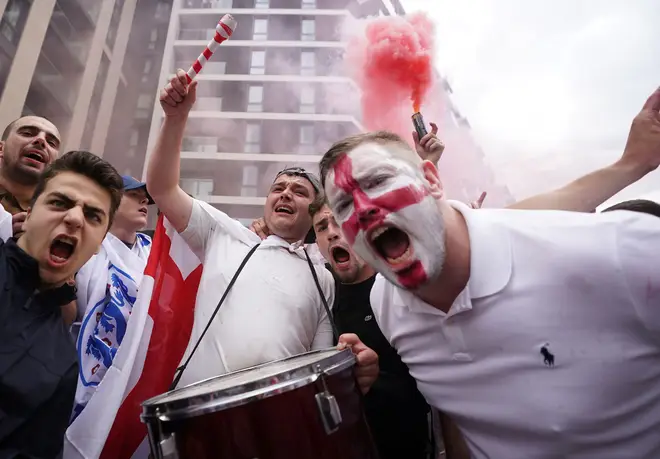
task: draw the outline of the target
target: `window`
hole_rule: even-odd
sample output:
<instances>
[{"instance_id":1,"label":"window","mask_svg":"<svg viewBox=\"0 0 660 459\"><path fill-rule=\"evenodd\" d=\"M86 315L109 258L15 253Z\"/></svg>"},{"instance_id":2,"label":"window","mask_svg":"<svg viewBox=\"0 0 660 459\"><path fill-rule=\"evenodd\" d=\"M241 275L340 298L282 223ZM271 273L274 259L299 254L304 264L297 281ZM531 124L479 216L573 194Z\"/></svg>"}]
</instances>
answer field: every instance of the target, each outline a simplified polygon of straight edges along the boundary
<instances>
[{"instance_id":1,"label":"window","mask_svg":"<svg viewBox=\"0 0 660 459\"><path fill-rule=\"evenodd\" d=\"M261 147L261 124L251 123L246 125L245 142L244 152L249 153L260 153Z\"/></svg>"},{"instance_id":2,"label":"window","mask_svg":"<svg viewBox=\"0 0 660 459\"><path fill-rule=\"evenodd\" d=\"M204 72L207 74L213 74L218 75L226 73L226 62L218 61L215 62L211 61L204 64ZM185 64L184 66L178 68L186 68Z\"/></svg>"},{"instance_id":3,"label":"window","mask_svg":"<svg viewBox=\"0 0 660 459\"><path fill-rule=\"evenodd\" d=\"M131 134L129 145L132 147L137 146L139 139L139 131L136 129L132 129Z\"/></svg>"},{"instance_id":4,"label":"window","mask_svg":"<svg viewBox=\"0 0 660 459\"><path fill-rule=\"evenodd\" d=\"M300 113L315 113L315 89L312 87L304 87L301 89L300 106Z\"/></svg>"},{"instance_id":5,"label":"window","mask_svg":"<svg viewBox=\"0 0 660 459\"><path fill-rule=\"evenodd\" d=\"M218 138L216 137L190 136L183 139L182 147L182 151L186 151L202 153L218 153Z\"/></svg>"},{"instance_id":6,"label":"window","mask_svg":"<svg viewBox=\"0 0 660 459\"><path fill-rule=\"evenodd\" d=\"M255 0L255 8L260 8L265 9L269 8L269 0Z\"/></svg>"},{"instance_id":7,"label":"window","mask_svg":"<svg viewBox=\"0 0 660 459\"><path fill-rule=\"evenodd\" d=\"M315 41L315 23L314 19L303 19L301 29L301 41Z\"/></svg>"},{"instance_id":8,"label":"window","mask_svg":"<svg viewBox=\"0 0 660 459\"><path fill-rule=\"evenodd\" d=\"M301 54L301 75L306 76L315 76L316 57L314 52L310 51L302 51Z\"/></svg>"},{"instance_id":9,"label":"window","mask_svg":"<svg viewBox=\"0 0 660 459\"><path fill-rule=\"evenodd\" d=\"M159 1L156 8L155 17L158 18L166 18L169 14L171 6L167 2L163 1Z\"/></svg>"},{"instance_id":10,"label":"window","mask_svg":"<svg viewBox=\"0 0 660 459\"><path fill-rule=\"evenodd\" d=\"M156 44L158 40L158 30L156 29L152 29L150 37L149 50L155 50Z\"/></svg>"},{"instance_id":11,"label":"window","mask_svg":"<svg viewBox=\"0 0 660 459\"><path fill-rule=\"evenodd\" d=\"M302 1L301 5L303 9L316 9L316 0L300 0Z\"/></svg>"},{"instance_id":12,"label":"window","mask_svg":"<svg viewBox=\"0 0 660 459\"><path fill-rule=\"evenodd\" d=\"M153 61L150 59L146 59L145 62L144 66L142 79L142 83L146 83L150 80L149 76L153 66Z\"/></svg>"},{"instance_id":13,"label":"window","mask_svg":"<svg viewBox=\"0 0 660 459\"><path fill-rule=\"evenodd\" d=\"M251 63L250 74L261 75L265 74L265 51L253 51L252 54Z\"/></svg>"},{"instance_id":14,"label":"window","mask_svg":"<svg viewBox=\"0 0 660 459\"><path fill-rule=\"evenodd\" d=\"M298 154L314 154L314 144L315 138L314 125L301 125L299 133L299 139Z\"/></svg>"},{"instance_id":15,"label":"window","mask_svg":"<svg viewBox=\"0 0 660 459\"><path fill-rule=\"evenodd\" d=\"M248 96L248 106L247 108L248 112L261 112L263 109L263 86L250 86Z\"/></svg>"},{"instance_id":16,"label":"window","mask_svg":"<svg viewBox=\"0 0 660 459\"><path fill-rule=\"evenodd\" d=\"M245 196L256 197L257 195L258 171L259 173L258 167L253 165L243 167L243 172L241 192L241 196Z\"/></svg>"},{"instance_id":17,"label":"window","mask_svg":"<svg viewBox=\"0 0 660 459\"><path fill-rule=\"evenodd\" d=\"M181 188L187 193L197 198L201 198L203 199L208 197L212 194L213 190L213 179L181 179Z\"/></svg>"},{"instance_id":18,"label":"window","mask_svg":"<svg viewBox=\"0 0 660 459\"><path fill-rule=\"evenodd\" d=\"M198 97L196 102L192 110L215 111L222 111L222 105L223 97L212 97L206 96L208 97Z\"/></svg>"},{"instance_id":19,"label":"window","mask_svg":"<svg viewBox=\"0 0 660 459\"><path fill-rule=\"evenodd\" d=\"M267 39L268 23L267 19L255 19L254 21L253 40L258 41Z\"/></svg>"}]
</instances>

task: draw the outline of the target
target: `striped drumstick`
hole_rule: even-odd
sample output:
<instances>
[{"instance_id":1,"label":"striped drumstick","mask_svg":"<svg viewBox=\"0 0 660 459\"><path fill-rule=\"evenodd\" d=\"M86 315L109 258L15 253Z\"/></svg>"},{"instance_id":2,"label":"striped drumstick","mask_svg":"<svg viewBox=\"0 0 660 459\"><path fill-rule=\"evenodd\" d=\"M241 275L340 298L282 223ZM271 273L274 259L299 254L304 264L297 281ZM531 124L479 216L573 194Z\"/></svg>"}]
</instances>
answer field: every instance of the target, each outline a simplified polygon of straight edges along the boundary
<instances>
[{"instance_id":1,"label":"striped drumstick","mask_svg":"<svg viewBox=\"0 0 660 459\"><path fill-rule=\"evenodd\" d=\"M206 62L210 59L217 47L223 42L231 37L237 26L237 22L231 14L225 14L218 23L215 30L215 34L213 38L206 47L202 54L196 60L188 71L186 76L189 84L201 70Z\"/></svg>"}]
</instances>

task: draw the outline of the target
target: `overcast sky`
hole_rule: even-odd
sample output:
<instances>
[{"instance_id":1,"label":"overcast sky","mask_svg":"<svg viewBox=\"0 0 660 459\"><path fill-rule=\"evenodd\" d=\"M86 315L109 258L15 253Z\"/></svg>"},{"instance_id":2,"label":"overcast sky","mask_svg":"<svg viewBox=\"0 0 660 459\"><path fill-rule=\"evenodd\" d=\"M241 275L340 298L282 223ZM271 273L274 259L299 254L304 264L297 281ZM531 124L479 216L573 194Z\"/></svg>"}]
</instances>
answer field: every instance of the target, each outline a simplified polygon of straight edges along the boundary
<instances>
[{"instance_id":1,"label":"overcast sky","mask_svg":"<svg viewBox=\"0 0 660 459\"><path fill-rule=\"evenodd\" d=\"M500 182L505 183L518 198L551 189L616 160L622 152L631 121L649 95L660 83L660 0L557 0L542 2L523 0L401 0L407 12L425 10L437 25L437 66L448 78L454 90L454 100L463 114L468 118ZM638 197L647 197L660 201L660 171L656 171L615 197L612 202Z\"/></svg>"}]
</instances>

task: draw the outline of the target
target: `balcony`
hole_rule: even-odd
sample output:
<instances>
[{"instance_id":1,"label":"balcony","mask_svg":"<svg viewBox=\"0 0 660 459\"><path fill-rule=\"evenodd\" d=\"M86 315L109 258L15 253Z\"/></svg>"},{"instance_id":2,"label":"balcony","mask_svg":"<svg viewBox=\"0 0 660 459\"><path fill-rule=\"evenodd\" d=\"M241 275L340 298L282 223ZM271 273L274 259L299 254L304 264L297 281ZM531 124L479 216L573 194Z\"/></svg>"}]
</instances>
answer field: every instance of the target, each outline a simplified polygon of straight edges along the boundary
<instances>
[{"instance_id":1,"label":"balcony","mask_svg":"<svg viewBox=\"0 0 660 459\"><path fill-rule=\"evenodd\" d=\"M41 52L34 75L34 79L40 83L50 94L56 100L69 112L73 111L76 100L77 93L73 89L74 82L66 76L60 73L52 62Z\"/></svg>"}]
</instances>

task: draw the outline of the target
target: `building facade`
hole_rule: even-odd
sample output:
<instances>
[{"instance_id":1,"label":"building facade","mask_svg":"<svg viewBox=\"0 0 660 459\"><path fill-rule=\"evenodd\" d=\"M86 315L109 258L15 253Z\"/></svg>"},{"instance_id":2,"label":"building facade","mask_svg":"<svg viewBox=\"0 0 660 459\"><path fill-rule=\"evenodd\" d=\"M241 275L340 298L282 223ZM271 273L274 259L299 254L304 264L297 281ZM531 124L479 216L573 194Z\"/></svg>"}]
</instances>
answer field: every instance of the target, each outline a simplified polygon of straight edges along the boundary
<instances>
[{"instance_id":1,"label":"building facade","mask_svg":"<svg viewBox=\"0 0 660 459\"><path fill-rule=\"evenodd\" d=\"M404 14L399 1L313 0L174 0L160 76L162 86L178 68L187 70L213 36L216 23L226 13L232 14L239 23L233 37L221 45L197 77L199 83L196 103L191 112L184 139L181 157L181 186L187 192L214 205L231 216L247 223L260 216L270 186L277 172L287 166L300 166L316 172L321 155L333 141L362 130L354 84L342 74L340 65L344 44L341 39L341 26L347 17ZM162 119L162 111L157 104L153 112L147 156L153 147ZM454 129L470 131L463 119ZM468 182L460 185L466 193L474 191ZM472 141L476 155L481 152ZM469 197L475 200L480 192Z\"/></svg>"},{"instance_id":2,"label":"building facade","mask_svg":"<svg viewBox=\"0 0 660 459\"><path fill-rule=\"evenodd\" d=\"M134 124L143 129L142 151L146 150L149 126L133 120L135 109L131 104L145 101L139 95L148 91L149 101L143 114L144 121L150 121L169 20L172 0L140 0L138 10L138 0L0 0L0 129L18 117L32 114L48 118L58 127L63 137L63 150L84 149L109 158L124 173L132 173L131 168L125 166L126 158L130 153L130 141L135 138L132 129ZM143 152L134 166L138 175L144 160ZM152 57L153 72L146 71L144 61ZM152 39L154 29L160 32L160 36Z\"/></svg>"}]
</instances>

